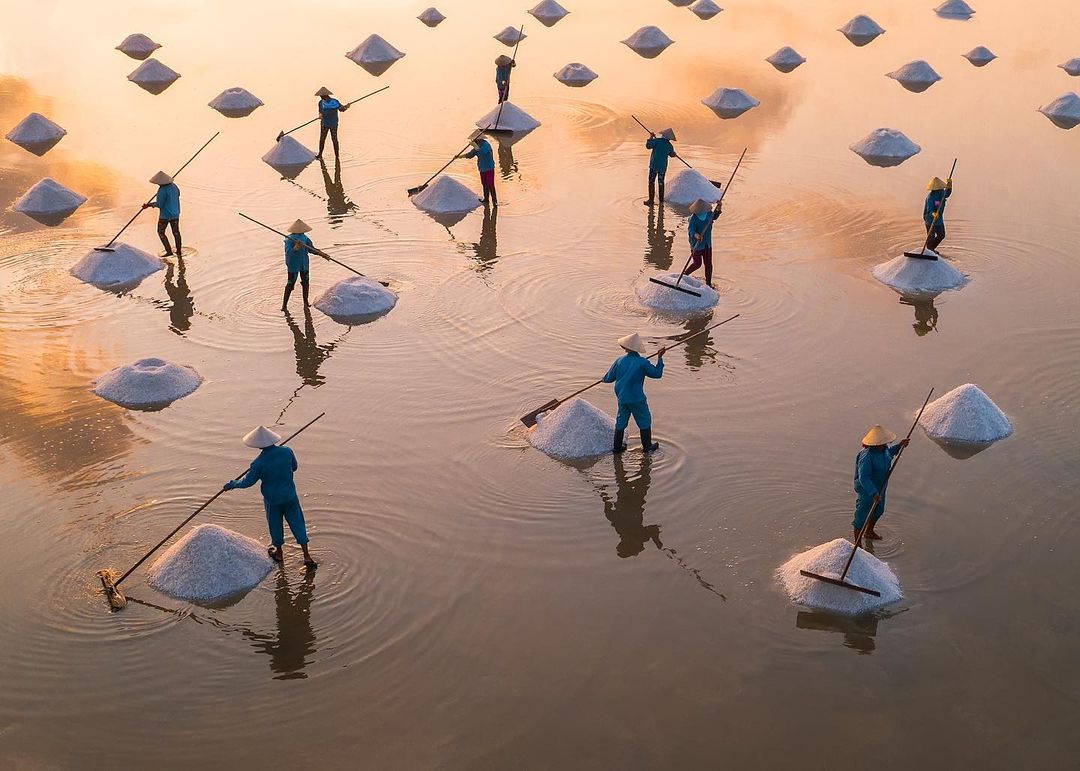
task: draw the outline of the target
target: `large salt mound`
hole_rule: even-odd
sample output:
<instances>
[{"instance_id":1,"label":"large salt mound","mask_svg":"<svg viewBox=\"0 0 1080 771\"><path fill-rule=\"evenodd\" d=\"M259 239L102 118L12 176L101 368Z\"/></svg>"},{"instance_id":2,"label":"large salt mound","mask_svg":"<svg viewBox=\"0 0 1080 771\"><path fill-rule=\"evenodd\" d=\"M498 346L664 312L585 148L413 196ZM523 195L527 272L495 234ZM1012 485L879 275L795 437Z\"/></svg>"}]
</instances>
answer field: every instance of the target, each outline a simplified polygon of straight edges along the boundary
<instances>
[{"instance_id":1,"label":"large salt mound","mask_svg":"<svg viewBox=\"0 0 1080 771\"><path fill-rule=\"evenodd\" d=\"M389 312L395 305L398 298L396 294L372 279L364 277L352 276L336 283L314 301L315 307L336 321L343 323L370 321Z\"/></svg>"},{"instance_id":2,"label":"large salt mound","mask_svg":"<svg viewBox=\"0 0 1080 771\"><path fill-rule=\"evenodd\" d=\"M192 367L176 364L157 358L146 358L127 365L120 366L106 373L96 380L93 392L100 397L129 408L152 408L165 406L194 392L204 380Z\"/></svg>"},{"instance_id":3,"label":"large salt mound","mask_svg":"<svg viewBox=\"0 0 1080 771\"><path fill-rule=\"evenodd\" d=\"M1071 92L1063 95L1038 109L1059 128L1070 129L1080 124L1080 96Z\"/></svg>"},{"instance_id":4,"label":"large salt mound","mask_svg":"<svg viewBox=\"0 0 1080 771\"><path fill-rule=\"evenodd\" d=\"M986 444L1006 438L1013 433L1013 428L1007 417L987 395L975 385L968 383L954 389L928 405L919 421L927 435L938 441L971 444Z\"/></svg>"},{"instance_id":5,"label":"large salt mound","mask_svg":"<svg viewBox=\"0 0 1080 771\"><path fill-rule=\"evenodd\" d=\"M621 41L641 56L645 58L655 58L674 42L661 30L655 26L646 26L641 28L625 40Z\"/></svg>"},{"instance_id":6,"label":"large salt mound","mask_svg":"<svg viewBox=\"0 0 1080 771\"><path fill-rule=\"evenodd\" d=\"M940 16L951 18L960 18L967 19L975 13L974 9L963 0L947 0L933 10Z\"/></svg>"},{"instance_id":7,"label":"large salt mound","mask_svg":"<svg viewBox=\"0 0 1080 771\"><path fill-rule=\"evenodd\" d=\"M417 18L427 26L431 27L435 27L447 18L436 7L429 7L420 14Z\"/></svg>"},{"instance_id":8,"label":"large salt mound","mask_svg":"<svg viewBox=\"0 0 1080 771\"><path fill-rule=\"evenodd\" d=\"M258 542L246 536L213 524L197 525L169 548L153 563L148 572L148 584L156 590L178 599L194 602L213 602L246 592L260 583L274 566L264 547Z\"/></svg>"},{"instance_id":9,"label":"large salt mound","mask_svg":"<svg viewBox=\"0 0 1080 771\"><path fill-rule=\"evenodd\" d=\"M528 36L515 27L508 26L502 30L497 34L493 36L494 38L508 47L513 47L519 42L527 38Z\"/></svg>"},{"instance_id":10,"label":"large salt mound","mask_svg":"<svg viewBox=\"0 0 1080 771\"><path fill-rule=\"evenodd\" d=\"M1080 76L1080 57L1073 58L1065 62L1058 66L1071 76Z\"/></svg>"},{"instance_id":11,"label":"large salt mound","mask_svg":"<svg viewBox=\"0 0 1080 771\"><path fill-rule=\"evenodd\" d=\"M26 150L38 156L42 156L59 142L68 133L62 127L38 113L32 112L6 134L6 138Z\"/></svg>"},{"instance_id":12,"label":"large salt mound","mask_svg":"<svg viewBox=\"0 0 1080 771\"><path fill-rule=\"evenodd\" d=\"M148 59L128 75L128 80L138 85L145 90L155 95L161 93L180 77L178 73L156 59Z\"/></svg>"},{"instance_id":13,"label":"large salt mound","mask_svg":"<svg viewBox=\"0 0 1080 771\"><path fill-rule=\"evenodd\" d=\"M474 125L485 130L496 130L509 131L515 133L527 133L539 127L541 123L523 110L507 100L501 106L501 115L499 106L494 108L477 121Z\"/></svg>"},{"instance_id":14,"label":"large salt mound","mask_svg":"<svg viewBox=\"0 0 1080 771\"><path fill-rule=\"evenodd\" d=\"M688 7L690 11L703 20L708 20L720 13L724 9L711 0L697 0Z\"/></svg>"},{"instance_id":15,"label":"large salt mound","mask_svg":"<svg viewBox=\"0 0 1080 771\"><path fill-rule=\"evenodd\" d=\"M917 93L925 91L936 82L941 80L941 76L935 71L929 63L924 60L918 60L907 63L898 69L886 74L897 81L907 90Z\"/></svg>"},{"instance_id":16,"label":"large salt mound","mask_svg":"<svg viewBox=\"0 0 1080 771\"><path fill-rule=\"evenodd\" d=\"M543 0L529 11L527 11L543 24L549 28L566 16L569 12L555 0Z\"/></svg>"},{"instance_id":17,"label":"large salt mound","mask_svg":"<svg viewBox=\"0 0 1080 771\"><path fill-rule=\"evenodd\" d=\"M721 190L710 182L704 175L693 169L684 169L673 178L666 186L665 197L666 202L678 206L689 207L695 200L702 199L714 203L720 199Z\"/></svg>"},{"instance_id":18,"label":"large salt mound","mask_svg":"<svg viewBox=\"0 0 1080 771\"><path fill-rule=\"evenodd\" d=\"M15 202L14 209L45 225L58 225L86 201L86 197L67 188L47 176L34 185Z\"/></svg>"},{"instance_id":19,"label":"large salt mound","mask_svg":"<svg viewBox=\"0 0 1080 771\"><path fill-rule=\"evenodd\" d=\"M853 545L845 539L839 538L795 555L776 570L776 575L792 601L798 604L849 616L865 614L898 601L903 597L898 579L888 565L860 547L845 578L846 582L880 592L880 597L841 587L802 575L801 569L838 579L851 554Z\"/></svg>"},{"instance_id":20,"label":"large salt mound","mask_svg":"<svg viewBox=\"0 0 1080 771\"><path fill-rule=\"evenodd\" d=\"M838 29L856 46L865 46L886 31L872 19L865 15L858 15L852 19L844 26Z\"/></svg>"},{"instance_id":21,"label":"large salt mound","mask_svg":"<svg viewBox=\"0 0 1080 771\"><path fill-rule=\"evenodd\" d=\"M962 286L967 280L964 274L943 259L931 260L908 257L902 254L897 257L875 267L871 272L874 277L896 291L907 295L936 294ZM928 249L927 254L937 254Z\"/></svg>"},{"instance_id":22,"label":"large salt mound","mask_svg":"<svg viewBox=\"0 0 1080 771\"><path fill-rule=\"evenodd\" d=\"M424 190L412 197L412 201L418 208L433 214L453 214L470 212L480 205L479 195L464 184L448 176L441 175Z\"/></svg>"},{"instance_id":23,"label":"large salt mound","mask_svg":"<svg viewBox=\"0 0 1080 771\"><path fill-rule=\"evenodd\" d=\"M237 118L246 116L265 103L242 87L233 87L225 90L207 104L211 107L227 117Z\"/></svg>"},{"instance_id":24,"label":"large salt mound","mask_svg":"<svg viewBox=\"0 0 1080 771\"><path fill-rule=\"evenodd\" d=\"M850 145L850 149L861 157L869 164L880 167L890 167L898 165L921 151L921 147L910 140L901 131L885 128L878 128L859 141Z\"/></svg>"},{"instance_id":25,"label":"large salt mound","mask_svg":"<svg viewBox=\"0 0 1080 771\"><path fill-rule=\"evenodd\" d=\"M294 178L315 159L316 154L307 148L294 138L286 136L276 142L275 146L261 157L263 161L287 178Z\"/></svg>"},{"instance_id":26,"label":"large salt mound","mask_svg":"<svg viewBox=\"0 0 1080 771\"><path fill-rule=\"evenodd\" d=\"M130 57L137 60L144 60L161 46L146 35L139 33L134 33L126 37L116 48Z\"/></svg>"},{"instance_id":27,"label":"large salt mound","mask_svg":"<svg viewBox=\"0 0 1080 771\"><path fill-rule=\"evenodd\" d=\"M565 85L572 87L582 87L587 85L597 78L597 74L584 64L578 63L569 63L554 74L555 78Z\"/></svg>"},{"instance_id":28,"label":"large salt mound","mask_svg":"<svg viewBox=\"0 0 1080 771\"><path fill-rule=\"evenodd\" d=\"M573 460L598 456L612 451L615 421L612 417L581 398L574 398L539 416L537 425L527 432L527 437L531 444L549 456L563 460Z\"/></svg>"},{"instance_id":29,"label":"large salt mound","mask_svg":"<svg viewBox=\"0 0 1080 771\"><path fill-rule=\"evenodd\" d=\"M643 305L658 310L680 313L693 313L707 310L716 306L719 300L719 293L693 276L683 276L678 286L698 292L702 296L698 297L652 282L645 276L635 287L636 294ZM679 272L662 272L651 276L674 286L679 278Z\"/></svg>"},{"instance_id":30,"label":"large salt mound","mask_svg":"<svg viewBox=\"0 0 1080 771\"><path fill-rule=\"evenodd\" d=\"M89 251L70 271L72 275L87 283L106 290L115 290L132 288L144 278L165 267L165 263L155 256L122 242L114 242L111 247L114 251L109 252L94 250Z\"/></svg>"},{"instance_id":31,"label":"large salt mound","mask_svg":"<svg viewBox=\"0 0 1080 771\"><path fill-rule=\"evenodd\" d=\"M978 46L963 55L971 64L977 67L982 67L994 60L996 56L991 50L984 46Z\"/></svg>"},{"instance_id":32,"label":"large salt mound","mask_svg":"<svg viewBox=\"0 0 1080 771\"><path fill-rule=\"evenodd\" d=\"M773 54L766 59L774 68L783 73L789 73L806 61L806 59L794 49L788 46L779 49Z\"/></svg>"},{"instance_id":33,"label":"large salt mound","mask_svg":"<svg viewBox=\"0 0 1080 771\"><path fill-rule=\"evenodd\" d=\"M718 117L725 119L734 118L759 105L760 101L752 97L741 89L719 88L708 97L702 100L703 104L710 108Z\"/></svg>"},{"instance_id":34,"label":"large salt mound","mask_svg":"<svg viewBox=\"0 0 1080 771\"><path fill-rule=\"evenodd\" d=\"M373 75L378 76L384 73L398 60L404 57L405 53L398 50L377 34L372 34L354 49L346 54L347 57Z\"/></svg>"}]
</instances>

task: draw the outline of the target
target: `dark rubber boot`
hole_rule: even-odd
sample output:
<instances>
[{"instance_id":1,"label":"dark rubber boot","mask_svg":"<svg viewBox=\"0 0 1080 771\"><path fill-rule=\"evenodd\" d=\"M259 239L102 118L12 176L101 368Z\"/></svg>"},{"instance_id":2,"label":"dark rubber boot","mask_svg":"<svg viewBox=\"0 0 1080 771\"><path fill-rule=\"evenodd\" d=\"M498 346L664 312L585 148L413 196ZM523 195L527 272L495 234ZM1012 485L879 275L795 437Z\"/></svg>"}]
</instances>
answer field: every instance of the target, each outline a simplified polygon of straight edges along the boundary
<instances>
[{"instance_id":1,"label":"dark rubber boot","mask_svg":"<svg viewBox=\"0 0 1080 771\"><path fill-rule=\"evenodd\" d=\"M283 301L282 306L282 311L287 311L287 306L292 290L292 288L287 287L284 291Z\"/></svg>"},{"instance_id":2,"label":"dark rubber boot","mask_svg":"<svg viewBox=\"0 0 1080 771\"><path fill-rule=\"evenodd\" d=\"M652 441L652 433L651 429L642 429L640 435L642 446L645 452L653 452L659 449L659 444Z\"/></svg>"},{"instance_id":3,"label":"dark rubber boot","mask_svg":"<svg viewBox=\"0 0 1080 771\"><path fill-rule=\"evenodd\" d=\"M665 184L662 180L658 182L659 196L659 203L663 204L665 200Z\"/></svg>"},{"instance_id":4,"label":"dark rubber boot","mask_svg":"<svg viewBox=\"0 0 1080 771\"><path fill-rule=\"evenodd\" d=\"M626 451L627 447L624 441L624 437L625 431L616 429L614 434L613 451L616 455Z\"/></svg>"},{"instance_id":5,"label":"dark rubber boot","mask_svg":"<svg viewBox=\"0 0 1080 771\"><path fill-rule=\"evenodd\" d=\"M302 291L303 303L305 307L309 307L309 285L305 281L302 285Z\"/></svg>"},{"instance_id":6,"label":"dark rubber boot","mask_svg":"<svg viewBox=\"0 0 1080 771\"><path fill-rule=\"evenodd\" d=\"M651 206L654 204L655 192L655 180L649 182L648 196L647 200L642 203L647 206Z\"/></svg>"}]
</instances>

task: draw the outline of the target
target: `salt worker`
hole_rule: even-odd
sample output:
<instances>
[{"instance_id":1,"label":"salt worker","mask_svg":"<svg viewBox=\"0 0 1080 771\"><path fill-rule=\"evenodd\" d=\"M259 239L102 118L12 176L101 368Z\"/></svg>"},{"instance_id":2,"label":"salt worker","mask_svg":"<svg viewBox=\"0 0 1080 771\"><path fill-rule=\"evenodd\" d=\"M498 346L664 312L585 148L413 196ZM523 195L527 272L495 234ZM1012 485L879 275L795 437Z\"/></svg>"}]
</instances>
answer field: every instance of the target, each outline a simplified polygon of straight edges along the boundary
<instances>
[{"instance_id":1,"label":"salt worker","mask_svg":"<svg viewBox=\"0 0 1080 771\"><path fill-rule=\"evenodd\" d=\"M927 248L935 251L944 239L946 234L943 216L944 212L945 200L951 196L953 182L951 178L944 181L935 176L927 185L928 192L925 200L923 217L928 236Z\"/></svg>"},{"instance_id":2,"label":"salt worker","mask_svg":"<svg viewBox=\"0 0 1080 771\"><path fill-rule=\"evenodd\" d=\"M654 190L657 180L659 184L659 202L663 205L665 194L665 179L669 158L677 157L672 142L676 141L676 137L672 128L666 128L658 135L650 131L650 137L646 142L646 149L650 150L649 173L649 195L644 204L650 207L654 202Z\"/></svg>"},{"instance_id":3,"label":"salt worker","mask_svg":"<svg viewBox=\"0 0 1080 771\"><path fill-rule=\"evenodd\" d=\"M468 159L476 158L477 165L484 196L481 200L485 206L492 205L498 207L497 194L495 188L495 163L493 150L490 144L480 131L474 131L470 138L472 149L460 157Z\"/></svg>"},{"instance_id":4,"label":"salt worker","mask_svg":"<svg viewBox=\"0 0 1080 771\"><path fill-rule=\"evenodd\" d=\"M895 434L879 425L875 425L870 428L862 439L862 448L856 457L854 479L854 490L857 496L853 522L854 540L858 540L859 534L873 509L873 514L864 537L871 540L876 540L882 537L875 531L874 526L884 513L886 502L886 491L885 486L893 458L908 444L908 439L902 439L897 443Z\"/></svg>"},{"instance_id":5,"label":"salt worker","mask_svg":"<svg viewBox=\"0 0 1080 771\"><path fill-rule=\"evenodd\" d=\"M316 251L311 240L306 234L312 230L304 221L298 219L290 227L288 231L289 235L284 241L284 255L287 272L287 283L285 287L282 307L282 311L287 311L288 302L299 275L301 283L304 308L309 306L309 255L311 251Z\"/></svg>"},{"instance_id":6,"label":"salt worker","mask_svg":"<svg viewBox=\"0 0 1080 771\"><path fill-rule=\"evenodd\" d=\"M166 228L171 227L175 243L175 252L178 256L182 254L181 236L179 224L180 212L180 192L172 177L163 171L159 171L148 181L159 186L154 202L144 204L142 208L158 208L159 218L157 231L160 239L165 249L165 256L170 256L174 253L166 235Z\"/></svg>"},{"instance_id":7,"label":"salt worker","mask_svg":"<svg viewBox=\"0 0 1080 771\"><path fill-rule=\"evenodd\" d=\"M318 566L309 553L309 542L304 517L298 497L293 477L298 465L295 455L291 448L277 445L283 437L264 426L259 426L243 437L243 444L261 451L242 478L226 482L223 489L228 490L251 487L257 482L261 482L261 489L271 541L267 554L278 563L283 561L284 528L283 521L288 523L292 535L302 549L305 565L312 569Z\"/></svg>"},{"instance_id":8,"label":"salt worker","mask_svg":"<svg viewBox=\"0 0 1080 771\"><path fill-rule=\"evenodd\" d=\"M657 379L663 376L664 366L663 358L666 348L661 347L657 354L657 361L655 365L643 356L646 347L637 332L620 339L618 343L626 353L615 361L601 381L613 384L618 403L618 409L614 433L613 452L617 454L625 451L624 434L632 414L639 429L642 447L647 452L656 451L660 446L652 441L652 420L644 390L644 381L646 377Z\"/></svg>"},{"instance_id":9,"label":"salt worker","mask_svg":"<svg viewBox=\"0 0 1080 771\"><path fill-rule=\"evenodd\" d=\"M333 95L331 91L324 86L319 89L315 95L320 97L318 104L318 111L320 115L320 133L319 150L316 158L322 158L327 134L331 136L335 156L339 156L338 127L339 117L338 113L346 111L350 105L340 103Z\"/></svg>"},{"instance_id":10,"label":"salt worker","mask_svg":"<svg viewBox=\"0 0 1080 771\"><path fill-rule=\"evenodd\" d=\"M498 101L500 104L508 100L510 91L510 86L511 70L516 66L516 62L512 59L504 54L502 54L495 59L496 70L495 73L495 80L498 92Z\"/></svg>"},{"instance_id":11,"label":"salt worker","mask_svg":"<svg viewBox=\"0 0 1080 771\"><path fill-rule=\"evenodd\" d=\"M697 199L690 207L691 214L688 224L688 235L691 252L691 259L686 274L690 275L704 264L705 283L711 286L713 273L712 252L712 237L713 223L718 219L722 212L722 201L718 200L714 208L709 202L703 199Z\"/></svg>"}]
</instances>

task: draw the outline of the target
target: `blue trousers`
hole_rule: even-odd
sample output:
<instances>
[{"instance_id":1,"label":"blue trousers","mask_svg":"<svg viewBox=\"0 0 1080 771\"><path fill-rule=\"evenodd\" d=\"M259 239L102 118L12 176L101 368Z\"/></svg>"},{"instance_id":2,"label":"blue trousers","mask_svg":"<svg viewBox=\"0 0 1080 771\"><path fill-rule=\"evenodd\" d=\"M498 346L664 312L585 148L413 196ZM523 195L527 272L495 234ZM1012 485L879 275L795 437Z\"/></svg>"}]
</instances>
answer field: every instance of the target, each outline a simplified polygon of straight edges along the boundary
<instances>
[{"instance_id":1,"label":"blue trousers","mask_svg":"<svg viewBox=\"0 0 1080 771\"><path fill-rule=\"evenodd\" d=\"M928 242L928 248L936 251L937 246L941 244L945 238L946 234L945 226L943 221L940 219L932 225L929 223L925 223L927 231L929 237Z\"/></svg>"},{"instance_id":2,"label":"blue trousers","mask_svg":"<svg viewBox=\"0 0 1080 771\"><path fill-rule=\"evenodd\" d=\"M873 495L857 495L857 500L854 513L853 526L854 530L861 530L873 506ZM876 521L884 515L886 501L883 496L874 513L874 521Z\"/></svg>"},{"instance_id":3,"label":"blue trousers","mask_svg":"<svg viewBox=\"0 0 1080 771\"><path fill-rule=\"evenodd\" d=\"M633 415L635 422L640 430L650 429L652 421L651 418L651 413L646 402L628 404L619 402L615 425L615 430L625 430L629 423L630 416Z\"/></svg>"},{"instance_id":4,"label":"blue trousers","mask_svg":"<svg viewBox=\"0 0 1080 771\"><path fill-rule=\"evenodd\" d=\"M298 498L284 504L264 504L271 541L274 546L280 548L284 542L284 529L283 520L288 523L290 530L298 544L305 545L309 542L303 513Z\"/></svg>"},{"instance_id":5,"label":"blue trousers","mask_svg":"<svg viewBox=\"0 0 1080 771\"><path fill-rule=\"evenodd\" d=\"M659 179L660 184L663 185L665 181L666 171L661 171L650 168L649 173L649 183L650 187L653 185L656 179Z\"/></svg>"}]
</instances>

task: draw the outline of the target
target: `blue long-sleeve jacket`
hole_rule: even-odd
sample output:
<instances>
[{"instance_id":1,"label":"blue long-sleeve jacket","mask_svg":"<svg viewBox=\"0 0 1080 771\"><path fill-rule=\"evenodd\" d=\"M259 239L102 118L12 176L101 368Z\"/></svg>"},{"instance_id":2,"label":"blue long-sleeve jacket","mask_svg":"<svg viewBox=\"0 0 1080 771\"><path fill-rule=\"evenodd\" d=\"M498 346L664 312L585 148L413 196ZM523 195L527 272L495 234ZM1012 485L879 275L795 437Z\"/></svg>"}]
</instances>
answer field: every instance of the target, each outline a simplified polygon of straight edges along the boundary
<instances>
[{"instance_id":1,"label":"blue long-sleeve jacket","mask_svg":"<svg viewBox=\"0 0 1080 771\"><path fill-rule=\"evenodd\" d=\"M180 192L178 187L173 183L159 186L156 196L155 206L159 211L159 219L166 220L178 219L180 216Z\"/></svg>"},{"instance_id":2,"label":"blue long-sleeve jacket","mask_svg":"<svg viewBox=\"0 0 1080 771\"><path fill-rule=\"evenodd\" d=\"M472 150L463 157L468 159L476 157L478 171L483 172L495 169L495 162L492 148L489 142L481 137L478 141L478 148Z\"/></svg>"},{"instance_id":3,"label":"blue long-sleeve jacket","mask_svg":"<svg viewBox=\"0 0 1080 771\"><path fill-rule=\"evenodd\" d=\"M287 271L292 273L309 271L309 248L314 245L306 234L291 234L284 242L284 252Z\"/></svg>"},{"instance_id":4,"label":"blue long-sleeve jacket","mask_svg":"<svg viewBox=\"0 0 1080 771\"><path fill-rule=\"evenodd\" d=\"M262 450L252 463L247 472L241 479L226 483L225 489L248 488L261 481L261 491L265 506L271 506L286 504L298 499L297 493L293 479L293 474L299 467L294 453L289 447L272 446Z\"/></svg>"},{"instance_id":5,"label":"blue long-sleeve jacket","mask_svg":"<svg viewBox=\"0 0 1080 771\"><path fill-rule=\"evenodd\" d=\"M951 189L947 189L930 191L926 197L923 215L925 225L929 227L933 223L935 212L951 194ZM939 223L943 221L943 212L938 218Z\"/></svg>"},{"instance_id":6,"label":"blue long-sleeve jacket","mask_svg":"<svg viewBox=\"0 0 1080 771\"><path fill-rule=\"evenodd\" d=\"M495 77L496 83L503 83L509 81L512 69L515 65L512 63L505 65L496 65L496 72Z\"/></svg>"},{"instance_id":7,"label":"blue long-sleeve jacket","mask_svg":"<svg viewBox=\"0 0 1080 771\"><path fill-rule=\"evenodd\" d=\"M662 358L654 365L646 358L635 352L628 352L623 356L617 359L603 378L604 383L614 383L614 390L619 404L638 404L647 402L644 390L644 378L648 377L656 379L662 377L664 369L664 363Z\"/></svg>"},{"instance_id":8,"label":"blue long-sleeve jacket","mask_svg":"<svg viewBox=\"0 0 1080 771\"><path fill-rule=\"evenodd\" d=\"M878 494L885 482L892 460L901 449L901 445L897 443L879 451L864 447L858 454L855 462L854 485L855 492L861 496L872 496Z\"/></svg>"},{"instance_id":9,"label":"blue long-sleeve jacket","mask_svg":"<svg viewBox=\"0 0 1080 771\"><path fill-rule=\"evenodd\" d=\"M327 127L337 127L339 120L339 111L345 109L337 99L332 97L321 98L318 104L318 109L321 119L321 125Z\"/></svg>"},{"instance_id":10,"label":"blue long-sleeve jacket","mask_svg":"<svg viewBox=\"0 0 1080 771\"><path fill-rule=\"evenodd\" d=\"M668 159L676 155L674 148L670 140L665 137L650 137L646 142L646 148L651 151L650 157L649 168L651 171L666 172L668 165Z\"/></svg>"},{"instance_id":11,"label":"blue long-sleeve jacket","mask_svg":"<svg viewBox=\"0 0 1080 771\"><path fill-rule=\"evenodd\" d=\"M719 217L719 213L714 211L691 215L688 222L688 237L691 249L695 251L712 247L712 223ZM698 234L702 235L700 242L696 238Z\"/></svg>"}]
</instances>

